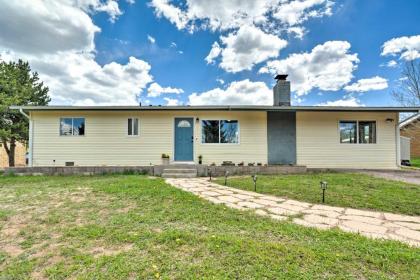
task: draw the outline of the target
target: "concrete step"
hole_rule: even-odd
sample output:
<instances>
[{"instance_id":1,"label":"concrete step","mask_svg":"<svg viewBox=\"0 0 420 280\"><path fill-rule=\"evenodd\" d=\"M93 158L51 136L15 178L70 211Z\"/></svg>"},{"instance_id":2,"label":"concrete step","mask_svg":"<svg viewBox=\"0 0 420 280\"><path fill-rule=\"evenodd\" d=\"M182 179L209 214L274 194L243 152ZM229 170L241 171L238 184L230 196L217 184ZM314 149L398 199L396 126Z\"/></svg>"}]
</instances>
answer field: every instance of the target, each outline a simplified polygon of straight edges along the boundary
<instances>
[{"instance_id":1,"label":"concrete step","mask_svg":"<svg viewBox=\"0 0 420 280\"><path fill-rule=\"evenodd\" d=\"M193 178L197 177L196 171L195 173L162 173L162 177L165 178Z\"/></svg>"},{"instance_id":2,"label":"concrete step","mask_svg":"<svg viewBox=\"0 0 420 280\"><path fill-rule=\"evenodd\" d=\"M183 168L165 168L163 171L163 173L183 173L181 174L190 173L195 173L195 174L197 173L197 169L193 168L189 169Z\"/></svg>"}]
</instances>

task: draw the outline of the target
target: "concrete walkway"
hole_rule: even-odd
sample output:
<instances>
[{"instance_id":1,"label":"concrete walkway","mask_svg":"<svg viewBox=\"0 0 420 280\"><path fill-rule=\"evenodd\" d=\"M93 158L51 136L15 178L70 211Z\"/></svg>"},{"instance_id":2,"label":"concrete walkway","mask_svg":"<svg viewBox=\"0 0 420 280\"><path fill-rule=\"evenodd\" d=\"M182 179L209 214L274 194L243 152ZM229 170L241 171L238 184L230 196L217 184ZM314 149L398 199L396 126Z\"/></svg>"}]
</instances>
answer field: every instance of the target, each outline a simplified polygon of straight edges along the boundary
<instances>
[{"instance_id":1,"label":"concrete walkway","mask_svg":"<svg viewBox=\"0 0 420 280\"><path fill-rule=\"evenodd\" d=\"M314 204L251 192L223 186L210 182L207 179L201 178L187 179L166 179L167 183L181 189L195 194L205 199L217 204L223 204L229 207L242 210L253 210L257 215L268 216L277 220L285 220L290 219L295 223L300 225L322 229L326 229L337 227L344 231L356 233L372 238L392 239L407 243L413 246L420 247L420 217L353 209Z\"/></svg>"}]
</instances>

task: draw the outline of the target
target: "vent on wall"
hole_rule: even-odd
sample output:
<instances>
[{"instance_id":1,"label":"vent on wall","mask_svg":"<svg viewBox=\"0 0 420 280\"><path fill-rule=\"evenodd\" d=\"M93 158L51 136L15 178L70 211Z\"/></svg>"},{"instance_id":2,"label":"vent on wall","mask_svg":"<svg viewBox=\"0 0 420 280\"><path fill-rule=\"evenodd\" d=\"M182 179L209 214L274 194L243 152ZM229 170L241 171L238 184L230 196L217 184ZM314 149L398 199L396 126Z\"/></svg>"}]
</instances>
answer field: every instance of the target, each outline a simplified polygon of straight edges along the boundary
<instances>
[{"instance_id":1,"label":"vent on wall","mask_svg":"<svg viewBox=\"0 0 420 280\"><path fill-rule=\"evenodd\" d=\"M65 162L65 166L74 166L74 162Z\"/></svg>"}]
</instances>

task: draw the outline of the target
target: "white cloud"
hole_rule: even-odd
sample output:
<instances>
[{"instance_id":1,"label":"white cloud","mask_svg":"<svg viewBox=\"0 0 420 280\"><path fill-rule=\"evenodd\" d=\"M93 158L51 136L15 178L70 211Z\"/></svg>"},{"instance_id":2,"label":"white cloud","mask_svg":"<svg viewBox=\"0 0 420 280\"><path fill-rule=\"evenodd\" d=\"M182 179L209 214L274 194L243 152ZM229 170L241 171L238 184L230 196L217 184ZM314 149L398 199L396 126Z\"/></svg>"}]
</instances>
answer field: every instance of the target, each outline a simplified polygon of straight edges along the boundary
<instances>
[{"instance_id":1,"label":"white cloud","mask_svg":"<svg viewBox=\"0 0 420 280\"><path fill-rule=\"evenodd\" d=\"M222 79L218 78L218 79L215 80L222 85L226 82Z\"/></svg>"},{"instance_id":2,"label":"white cloud","mask_svg":"<svg viewBox=\"0 0 420 280\"><path fill-rule=\"evenodd\" d=\"M394 60L389 61L386 65L387 67L391 67L392 68L397 66L398 65L396 61Z\"/></svg>"},{"instance_id":3,"label":"white cloud","mask_svg":"<svg viewBox=\"0 0 420 280\"><path fill-rule=\"evenodd\" d=\"M364 106L357 98L353 97L351 97L347 98L333 101L330 101L323 103L316 105L318 106L329 106L348 107L359 107Z\"/></svg>"},{"instance_id":4,"label":"white cloud","mask_svg":"<svg viewBox=\"0 0 420 280\"><path fill-rule=\"evenodd\" d=\"M250 70L256 64L264 61L270 58L277 57L280 50L287 46L287 41L281 39L274 35L268 34L253 26L244 25L238 31L230 33L226 37L222 36L221 41L224 47L220 48L219 44L215 42L209 54L206 58L207 63L212 63L219 56L221 56L221 61L219 66L226 71L235 73L244 70Z\"/></svg>"},{"instance_id":5,"label":"white cloud","mask_svg":"<svg viewBox=\"0 0 420 280\"><path fill-rule=\"evenodd\" d=\"M165 105L170 106L178 106L180 103L178 99L168 98L164 98L164 100L168 103Z\"/></svg>"},{"instance_id":6,"label":"white cloud","mask_svg":"<svg viewBox=\"0 0 420 280\"><path fill-rule=\"evenodd\" d=\"M359 60L357 54L351 54L350 51L351 44L345 41L328 41L323 44L315 46L310 52L291 54L287 58L280 60L275 60L267 62L265 66L260 69L259 73L269 73L273 75L284 73L289 74L290 80L293 81L291 85L294 92L299 96L305 95L315 88L322 90L336 91L340 89L351 81L353 77L353 72L357 67Z\"/></svg>"},{"instance_id":7,"label":"white cloud","mask_svg":"<svg viewBox=\"0 0 420 280\"><path fill-rule=\"evenodd\" d=\"M349 92L365 92L375 90L380 90L388 88L388 84L387 80L381 77L377 76L374 77L365 79L361 79L354 83L350 85L345 86L344 89L345 90Z\"/></svg>"},{"instance_id":8,"label":"white cloud","mask_svg":"<svg viewBox=\"0 0 420 280\"><path fill-rule=\"evenodd\" d=\"M332 16L332 10L333 2L328 0L296 0L294 1L285 1L285 3L278 6L274 13L274 18L278 19L282 22L290 26L295 26L302 23L310 18L313 18L327 16Z\"/></svg>"},{"instance_id":9,"label":"white cloud","mask_svg":"<svg viewBox=\"0 0 420 280\"><path fill-rule=\"evenodd\" d=\"M198 93L194 93L189 96L189 105L223 105L227 104L232 105L272 105L272 89L269 89L264 82L253 82L247 79L233 82L225 89L217 88L204 92Z\"/></svg>"},{"instance_id":10,"label":"white cloud","mask_svg":"<svg viewBox=\"0 0 420 280\"><path fill-rule=\"evenodd\" d=\"M153 44L156 42L156 39L153 37L149 35L147 35L147 38L150 43Z\"/></svg>"},{"instance_id":11,"label":"white cloud","mask_svg":"<svg viewBox=\"0 0 420 280\"><path fill-rule=\"evenodd\" d=\"M403 59L408 61L420 58L420 35L418 35L409 37L405 36L397 38L394 38L390 40L385 42L382 46L382 56L391 55L393 56L400 55L400 59Z\"/></svg>"},{"instance_id":12,"label":"white cloud","mask_svg":"<svg viewBox=\"0 0 420 280\"><path fill-rule=\"evenodd\" d=\"M147 91L148 93L147 97L157 97L163 94L179 94L184 92L182 89L169 87L163 87L158 84L159 83L153 82L155 83L150 84Z\"/></svg>"},{"instance_id":13,"label":"white cloud","mask_svg":"<svg viewBox=\"0 0 420 280\"><path fill-rule=\"evenodd\" d=\"M207 28L211 30L224 30L235 29L245 25L251 25L255 24L269 28L273 27L271 21L276 21L286 27L291 27L301 24L311 18L331 15L333 2L329 0L297 0L293 1L285 0L233 0L229 1L223 0L187 0L184 2L178 2L167 0L152 0L149 5L154 8L155 12L158 17L165 17L179 29L187 29L191 31L198 28Z\"/></svg>"},{"instance_id":14,"label":"white cloud","mask_svg":"<svg viewBox=\"0 0 420 280\"><path fill-rule=\"evenodd\" d=\"M38 72L41 78L50 89L53 104L76 104L80 105L99 104L103 105L112 104L137 104L137 97L153 79L150 73L151 66L146 62L131 56L126 64L112 62L101 66L94 60L95 54L94 35L101 30L93 22L88 14L106 12L113 21L120 13L116 1L82 0L78 1L68 0L53 1L49 0L23 0L21 1L7 1L3 3L0 13L0 54L3 59L14 60L20 59L28 60L33 70Z\"/></svg>"}]
</instances>

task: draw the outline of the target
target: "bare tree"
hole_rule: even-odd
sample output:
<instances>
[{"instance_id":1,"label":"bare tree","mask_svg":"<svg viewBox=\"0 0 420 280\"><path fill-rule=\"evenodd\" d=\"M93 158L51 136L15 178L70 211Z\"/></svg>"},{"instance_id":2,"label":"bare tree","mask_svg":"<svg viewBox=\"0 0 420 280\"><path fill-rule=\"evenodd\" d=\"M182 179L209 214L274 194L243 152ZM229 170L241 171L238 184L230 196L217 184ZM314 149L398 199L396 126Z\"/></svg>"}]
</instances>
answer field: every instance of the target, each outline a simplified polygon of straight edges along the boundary
<instances>
[{"instance_id":1,"label":"bare tree","mask_svg":"<svg viewBox=\"0 0 420 280\"><path fill-rule=\"evenodd\" d=\"M398 88L392 92L394 97L398 102L404 106L420 106L420 61L416 62L414 60L406 62L402 72L401 83Z\"/></svg>"}]
</instances>

